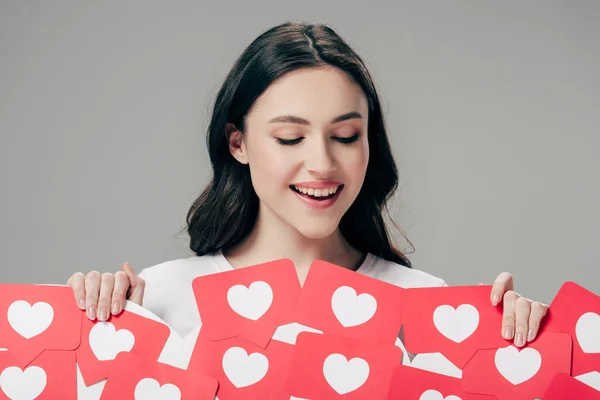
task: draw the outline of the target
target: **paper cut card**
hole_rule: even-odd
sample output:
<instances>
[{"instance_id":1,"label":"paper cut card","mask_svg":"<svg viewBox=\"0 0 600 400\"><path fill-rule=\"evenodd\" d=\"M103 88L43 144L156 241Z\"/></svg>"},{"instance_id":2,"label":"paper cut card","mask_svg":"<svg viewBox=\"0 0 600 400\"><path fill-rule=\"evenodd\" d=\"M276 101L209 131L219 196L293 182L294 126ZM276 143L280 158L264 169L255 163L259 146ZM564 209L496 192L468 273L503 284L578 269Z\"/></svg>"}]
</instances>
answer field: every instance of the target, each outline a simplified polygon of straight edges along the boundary
<instances>
[{"instance_id":1,"label":"paper cut card","mask_svg":"<svg viewBox=\"0 0 600 400\"><path fill-rule=\"evenodd\" d=\"M572 376L576 376L587 372L600 370L600 297L573 282L565 282L550 305L540 332L560 332L568 334L573 338Z\"/></svg>"},{"instance_id":2,"label":"paper cut card","mask_svg":"<svg viewBox=\"0 0 600 400\"><path fill-rule=\"evenodd\" d=\"M83 321L81 344L76 351L78 365L87 386L107 378L110 370L114 365L116 356L122 352L132 352L142 356L152 361L157 361L165 345L170 334L170 330L167 325L149 318L125 310L116 316L110 316L109 320L101 322L97 320L92 321L86 318Z\"/></svg>"},{"instance_id":3,"label":"paper cut card","mask_svg":"<svg viewBox=\"0 0 600 400\"><path fill-rule=\"evenodd\" d=\"M512 345L497 349L491 349L479 350L467 364L463 371L462 384L465 391L470 393L487 394L493 394L500 400L512 400L542 398L546 389L556 374L563 373L570 373L572 341L568 335L559 333L545 333L523 348L518 348Z\"/></svg>"},{"instance_id":4,"label":"paper cut card","mask_svg":"<svg viewBox=\"0 0 600 400\"><path fill-rule=\"evenodd\" d=\"M8 348L21 366L25 366L44 350L73 350L79 346L83 312L77 306L74 299L72 288L68 286L40 285L0 284L0 347Z\"/></svg>"},{"instance_id":5,"label":"paper cut card","mask_svg":"<svg viewBox=\"0 0 600 400\"><path fill-rule=\"evenodd\" d=\"M466 287L442 287L405 289L403 297L404 332L405 338L404 344L409 352L415 354L440 352L461 370L476 351L481 349L504 347L510 343L501 337L501 333L503 312L501 307L493 307L490 301L491 286L468 286Z\"/></svg>"},{"instance_id":6,"label":"paper cut card","mask_svg":"<svg viewBox=\"0 0 600 400\"><path fill-rule=\"evenodd\" d=\"M377 342L394 344L400 330L402 322L401 303L402 288L323 261L316 261L312 265L305 281L296 311L295 320L301 324L320 330L324 333L343 336Z\"/></svg>"},{"instance_id":7,"label":"paper cut card","mask_svg":"<svg viewBox=\"0 0 600 400\"><path fill-rule=\"evenodd\" d=\"M240 335L265 348L277 327L293 321L293 312L296 306L301 288L294 265L288 258L267 263L195 278L192 284L203 326L203 335L212 340L220 340Z\"/></svg>"},{"instance_id":8,"label":"paper cut card","mask_svg":"<svg viewBox=\"0 0 600 400\"><path fill-rule=\"evenodd\" d=\"M295 397L311 399L337 399L341 397L349 399L386 399L395 367L401 364L402 350L393 344L379 343L359 340L342 336L304 332L299 334L294 348L289 379L289 391Z\"/></svg>"},{"instance_id":9,"label":"paper cut card","mask_svg":"<svg viewBox=\"0 0 600 400\"><path fill-rule=\"evenodd\" d=\"M208 376L196 373L157 362L152 362L145 358L133 353L119 353L115 359L114 367L110 372L100 400L110 400L122 398L139 400L172 399L213 400L216 393L218 384L216 379Z\"/></svg>"},{"instance_id":10,"label":"paper cut card","mask_svg":"<svg viewBox=\"0 0 600 400\"><path fill-rule=\"evenodd\" d=\"M77 400L77 389L75 352L71 351L59 350L45 350L25 367L21 367L17 361L10 352L0 352L0 399L19 400L23 399L50 400Z\"/></svg>"}]
</instances>

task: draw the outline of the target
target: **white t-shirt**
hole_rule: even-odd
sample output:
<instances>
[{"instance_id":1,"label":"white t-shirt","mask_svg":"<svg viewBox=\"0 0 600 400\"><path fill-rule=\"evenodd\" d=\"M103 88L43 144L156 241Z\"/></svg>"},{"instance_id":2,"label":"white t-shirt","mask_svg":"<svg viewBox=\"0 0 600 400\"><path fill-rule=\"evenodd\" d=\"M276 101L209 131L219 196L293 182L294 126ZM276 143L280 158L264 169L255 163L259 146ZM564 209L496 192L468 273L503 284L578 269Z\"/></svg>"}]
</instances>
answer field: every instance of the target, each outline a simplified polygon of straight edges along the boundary
<instances>
[{"instance_id":1,"label":"white t-shirt","mask_svg":"<svg viewBox=\"0 0 600 400\"><path fill-rule=\"evenodd\" d=\"M161 263L143 270L139 274L145 281L146 285L144 295L143 306L166 322L173 330L183 337L200 325L200 318L192 288L192 282L195 278L215 273L235 270L221 251L210 254L178 259ZM368 253L357 272L403 288L447 286L444 281L422 271L405 267Z\"/></svg>"}]
</instances>

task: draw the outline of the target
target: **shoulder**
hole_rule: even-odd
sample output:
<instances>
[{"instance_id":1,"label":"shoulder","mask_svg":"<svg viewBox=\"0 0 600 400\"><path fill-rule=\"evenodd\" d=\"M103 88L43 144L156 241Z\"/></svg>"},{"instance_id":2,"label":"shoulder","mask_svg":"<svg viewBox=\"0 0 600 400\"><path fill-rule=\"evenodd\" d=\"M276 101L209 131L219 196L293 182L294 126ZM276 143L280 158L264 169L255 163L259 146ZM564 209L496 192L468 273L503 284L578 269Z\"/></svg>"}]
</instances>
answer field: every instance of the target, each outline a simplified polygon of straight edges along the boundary
<instances>
[{"instance_id":1,"label":"shoulder","mask_svg":"<svg viewBox=\"0 0 600 400\"><path fill-rule=\"evenodd\" d=\"M404 266L373 255L369 255L369 262L358 271L369 276L403 288L435 287L446 286L446 282L442 279L434 276L418 269L410 268Z\"/></svg>"},{"instance_id":2,"label":"shoulder","mask_svg":"<svg viewBox=\"0 0 600 400\"><path fill-rule=\"evenodd\" d=\"M220 271L218 256L217 254L207 254L202 256L194 256L175 259L166 261L153 265L142 270L139 275L146 281L160 281L172 279L191 278L215 273Z\"/></svg>"}]
</instances>

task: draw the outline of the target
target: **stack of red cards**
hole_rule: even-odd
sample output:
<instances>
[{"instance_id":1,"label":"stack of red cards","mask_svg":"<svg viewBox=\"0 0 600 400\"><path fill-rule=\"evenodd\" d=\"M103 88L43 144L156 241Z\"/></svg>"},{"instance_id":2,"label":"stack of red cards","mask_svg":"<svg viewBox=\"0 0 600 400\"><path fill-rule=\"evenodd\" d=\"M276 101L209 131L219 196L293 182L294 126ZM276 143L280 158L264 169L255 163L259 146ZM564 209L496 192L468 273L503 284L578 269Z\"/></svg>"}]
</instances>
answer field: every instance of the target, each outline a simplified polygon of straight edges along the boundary
<instances>
[{"instance_id":1,"label":"stack of red cards","mask_svg":"<svg viewBox=\"0 0 600 400\"><path fill-rule=\"evenodd\" d=\"M501 337L502 307L489 304L491 286L471 286L404 289L325 262L315 261L302 288L293 265L288 259L273 262L196 278L192 285L202 322L191 338L179 338L164 322L143 308L129 303L124 312L106 322L89 321L76 306L70 286L0 285L0 346L9 350L0 352L0 399L212 399L216 396L220 399L380 399L439 400L600 399L600 297L571 282L565 283L554 299L537 339L520 349ZM102 388L96 394L85 390L100 384Z\"/></svg>"}]
</instances>

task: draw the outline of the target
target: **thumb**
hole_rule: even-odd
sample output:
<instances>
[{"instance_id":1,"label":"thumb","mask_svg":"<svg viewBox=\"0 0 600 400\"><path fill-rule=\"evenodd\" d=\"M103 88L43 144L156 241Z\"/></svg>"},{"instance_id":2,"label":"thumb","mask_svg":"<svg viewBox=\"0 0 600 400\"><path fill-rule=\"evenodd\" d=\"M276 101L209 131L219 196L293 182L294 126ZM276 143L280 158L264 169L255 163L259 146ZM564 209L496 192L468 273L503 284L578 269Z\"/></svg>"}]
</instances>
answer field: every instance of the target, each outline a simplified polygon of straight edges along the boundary
<instances>
[{"instance_id":1,"label":"thumb","mask_svg":"<svg viewBox=\"0 0 600 400\"><path fill-rule=\"evenodd\" d=\"M130 264L127 262L123 264L123 270L127 275L130 281L130 286L127 298L131 301L141 306L143 301L143 297L145 286L145 281L140 277L136 275L133 269Z\"/></svg>"}]
</instances>

